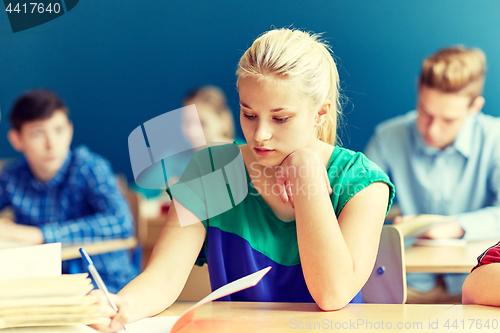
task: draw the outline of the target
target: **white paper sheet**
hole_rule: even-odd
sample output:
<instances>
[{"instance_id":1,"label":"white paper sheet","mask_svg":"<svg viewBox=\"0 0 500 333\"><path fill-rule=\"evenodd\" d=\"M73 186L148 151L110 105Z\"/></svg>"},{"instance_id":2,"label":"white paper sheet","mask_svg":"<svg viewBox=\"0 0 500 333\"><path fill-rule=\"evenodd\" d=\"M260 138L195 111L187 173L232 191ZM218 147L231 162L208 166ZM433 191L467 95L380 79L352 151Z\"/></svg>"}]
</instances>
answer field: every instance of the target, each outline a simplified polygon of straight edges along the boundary
<instances>
[{"instance_id":1,"label":"white paper sheet","mask_svg":"<svg viewBox=\"0 0 500 333\"><path fill-rule=\"evenodd\" d=\"M126 325L126 332L122 330L118 333L175 333L192 320L198 307L202 305L225 296L248 288L256 285L271 268L270 266L266 268L234 281L216 290L187 310L180 316L169 316L148 318Z\"/></svg>"},{"instance_id":2,"label":"white paper sheet","mask_svg":"<svg viewBox=\"0 0 500 333\"><path fill-rule=\"evenodd\" d=\"M467 241L464 239L417 239L415 243L415 245L424 246L463 246L467 245Z\"/></svg>"},{"instance_id":3,"label":"white paper sheet","mask_svg":"<svg viewBox=\"0 0 500 333\"><path fill-rule=\"evenodd\" d=\"M171 332L174 333L178 331L194 318L195 313L198 307L202 305L225 296L254 286L268 273L272 266L268 266L268 267L244 277L241 278L221 287L213 292L190 308L184 312L174 325L172 328Z\"/></svg>"},{"instance_id":4,"label":"white paper sheet","mask_svg":"<svg viewBox=\"0 0 500 333\"><path fill-rule=\"evenodd\" d=\"M6 249L1 249L0 252L0 281L5 280L29 278L42 277L49 277L60 276L62 272L61 249L61 243L51 243L39 245Z\"/></svg>"},{"instance_id":5,"label":"white paper sheet","mask_svg":"<svg viewBox=\"0 0 500 333\"><path fill-rule=\"evenodd\" d=\"M169 333L171 329L180 316L164 316L162 317L158 317L148 318L141 320L125 325L126 331L122 330L118 333Z\"/></svg>"},{"instance_id":6,"label":"white paper sheet","mask_svg":"<svg viewBox=\"0 0 500 333\"><path fill-rule=\"evenodd\" d=\"M97 331L85 325L81 324L76 324L72 325L53 326L39 327L32 327L12 328L4 329L0 330L1 333L98 333Z\"/></svg>"}]
</instances>

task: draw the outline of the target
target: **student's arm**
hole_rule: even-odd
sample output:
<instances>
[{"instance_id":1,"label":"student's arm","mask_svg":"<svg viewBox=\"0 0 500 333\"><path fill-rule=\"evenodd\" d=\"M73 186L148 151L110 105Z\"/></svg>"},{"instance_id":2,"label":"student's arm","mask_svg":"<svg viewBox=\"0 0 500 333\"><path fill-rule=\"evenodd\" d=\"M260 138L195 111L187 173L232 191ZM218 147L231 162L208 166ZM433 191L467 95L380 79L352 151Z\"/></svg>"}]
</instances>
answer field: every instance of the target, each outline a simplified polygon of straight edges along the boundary
<instances>
[{"instance_id":1,"label":"student's arm","mask_svg":"<svg viewBox=\"0 0 500 333\"><path fill-rule=\"evenodd\" d=\"M0 211L2 210L10 204L10 202L6 189L6 182L4 178L8 176L6 175L0 171Z\"/></svg>"},{"instance_id":2,"label":"student's arm","mask_svg":"<svg viewBox=\"0 0 500 333\"><path fill-rule=\"evenodd\" d=\"M306 283L311 294L318 305L324 310L334 310L342 308L356 295L366 282L373 268L375 261L382 227L385 216L389 198L389 190L388 185L381 183L373 183L353 196L345 205L338 219L335 214L330 197L326 189L324 176L318 172L311 172L309 177L299 177L291 180L292 184L299 184L292 187L294 201L298 243L301 262ZM301 151L305 153L293 156L290 163L296 167L308 165L317 168L324 167L317 154L310 151ZM301 186L304 191L300 191Z\"/></svg>"},{"instance_id":3,"label":"student's arm","mask_svg":"<svg viewBox=\"0 0 500 333\"><path fill-rule=\"evenodd\" d=\"M133 235L133 221L129 207L124 197L118 188L116 178L114 174L106 162L102 160L98 160L93 164L88 167L83 167L82 174L84 178L84 184L81 195L82 197L82 204L89 205L92 214L76 219L64 221L55 221L40 226L45 242L78 243L93 241L100 241L118 238L126 238ZM64 209L71 209L67 207Z\"/></svg>"},{"instance_id":4,"label":"student's arm","mask_svg":"<svg viewBox=\"0 0 500 333\"><path fill-rule=\"evenodd\" d=\"M174 202L168 212L164 226L156 243L149 262L143 273L128 284L118 293L119 314L114 318L111 327L109 323L95 327L103 332L117 332L124 323L131 322L160 313L174 302L180 294L204 242L206 231L204 226L196 216L177 202ZM192 221L182 221L189 225L180 227L177 211L183 219L188 219Z\"/></svg>"},{"instance_id":5,"label":"student's arm","mask_svg":"<svg viewBox=\"0 0 500 333\"><path fill-rule=\"evenodd\" d=\"M462 288L462 298L463 304L476 304L500 306L500 242L486 249L478 258L478 264L473 268L472 272L467 278Z\"/></svg>"},{"instance_id":6,"label":"student's arm","mask_svg":"<svg viewBox=\"0 0 500 333\"><path fill-rule=\"evenodd\" d=\"M491 200L490 206L470 212L459 214L455 216L455 221L432 228L427 235L430 238L458 238L462 237L468 241L475 241L479 240L500 238L500 151L492 154L490 162L491 168L487 185L484 189L491 194L490 200Z\"/></svg>"},{"instance_id":7,"label":"student's arm","mask_svg":"<svg viewBox=\"0 0 500 333\"><path fill-rule=\"evenodd\" d=\"M481 266L474 270L466 279L462 288L462 304L476 304L485 305L500 306L500 263L493 263Z\"/></svg>"},{"instance_id":8,"label":"student's arm","mask_svg":"<svg viewBox=\"0 0 500 333\"><path fill-rule=\"evenodd\" d=\"M383 138L382 134L378 128L376 128L375 132L369 141L365 148L364 153L368 158L379 166L385 173L390 175L390 157L387 156L387 150L391 151L393 147L382 142ZM385 219L388 220L393 220L396 218L401 216L401 210L397 204L393 204Z\"/></svg>"},{"instance_id":9,"label":"student's arm","mask_svg":"<svg viewBox=\"0 0 500 333\"><path fill-rule=\"evenodd\" d=\"M491 194L491 205L481 209L456 215L456 221L451 223L436 227L430 230L431 234L429 238L458 238L462 237L468 241L472 241L488 239L500 239L500 147L498 152L492 154L490 162L491 167L488 182L484 189Z\"/></svg>"},{"instance_id":10,"label":"student's arm","mask_svg":"<svg viewBox=\"0 0 500 333\"><path fill-rule=\"evenodd\" d=\"M389 169L388 162L385 156L384 151L384 146L381 141L382 139L377 130L374 135L370 139L364 151L364 153L369 159L377 164L385 173L389 173Z\"/></svg>"},{"instance_id":11,"label":"student's arm","mask_svg":"<svg viewBox=\"0 0 500 333\"><path fill-rule=\"evenodd\" d=\"M7 218L0 217L0 238L4 238L16 240L21 241L32 244L43 244L43 237L41 233L39 228L31 226L20 225L16 224L11 220ZM10 205L10 200L8 194L6 190L7 179L9 176L5 173L0 173L0 211L9 205Z\"/></svg>"},{"instance_id":12,"label":"student's arm","mask_svg":"<svg viewBox=\"0 0 500 333\"><path fill-rule=\"evenodd\" d=\"M42 233L38 227L17 224L9 219L4 218L0 218L0 238L5 238L20 241L24 243L34 245L43 244L44 240Z\"/></svg>"}]
</instances>

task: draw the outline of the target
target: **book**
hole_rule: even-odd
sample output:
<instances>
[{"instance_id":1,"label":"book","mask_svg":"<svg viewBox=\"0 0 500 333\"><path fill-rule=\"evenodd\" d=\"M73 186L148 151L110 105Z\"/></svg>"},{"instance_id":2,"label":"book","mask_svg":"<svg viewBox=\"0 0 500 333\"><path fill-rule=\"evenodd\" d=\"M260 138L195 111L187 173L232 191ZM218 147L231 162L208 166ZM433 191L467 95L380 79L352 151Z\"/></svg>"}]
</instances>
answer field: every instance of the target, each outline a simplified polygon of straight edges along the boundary
<instances>
[{"instance_id":1,"label":"book","mask_svg":"<svg viewBox=\"0 0 500 333\"><path fill-rule=\"evenodd\" d=\"M15 331L22 327L33 327L28 331L33 331L37 327L51 327L55 333L58 326L76 327L77 331L81 331L81 325L97 323L101 320L97 296L88 294L93 289L93 285L87 273L83 274L61 274L61 243L56 243L6 249L0 249L0 310L0 333Z\"/></svg>"},{"instance_id":2,"label":"book","mask_svg":"<svg viewBox=\"0 0 500 333\"><path fill-rule=\"evenodd\" d=\"M464 239L418 239L415 241L415 245L424 246L457 246L462 247L466 245L467 241Z\"/></svg>"},{"instance_id":3,"label":"book","mask_svg":"<svg viewBox=\"0 0 500 333\"><path fill-rule=\"evenodd\" d=\"M99 332L83 324L70 324L66 325L50 326L26 327L21 327L1 329L0 330L1 333L97 333Z\"/></svg>"},{"instance_id":4,"label":"book","mask_svg":"<svg viewBox=\"0 0 500 333\"><path fill-rule=\"evenodd\" d=\"M16 327L61 325L78 323L87 324L98 323L101 319L97 296L88 293L94 288L87 273L70 275L66 274L55 277L33 278L0 281L0 329Z\"/></svg>"},{"instance_id":5,"label":"book","mask_svg":"<svg viewBox=\"0 0 500 333\"><path fill-rule=\"evenodd\" d=\"M432 227L453 221L455 219L452 217L437 215L425 214L421 214L402 222L393 225L400 230L402 234L405 239L420 237L425 235Z\"/></svg>"}]
</instances>

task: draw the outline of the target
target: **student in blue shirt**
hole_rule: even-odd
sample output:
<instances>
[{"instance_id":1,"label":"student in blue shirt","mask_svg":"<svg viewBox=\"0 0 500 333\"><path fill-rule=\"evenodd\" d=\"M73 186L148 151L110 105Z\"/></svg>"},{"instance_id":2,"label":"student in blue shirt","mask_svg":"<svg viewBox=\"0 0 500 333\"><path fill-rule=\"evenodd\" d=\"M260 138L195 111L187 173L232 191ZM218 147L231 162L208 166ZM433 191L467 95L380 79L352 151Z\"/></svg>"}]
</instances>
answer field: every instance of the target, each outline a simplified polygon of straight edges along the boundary
<instances>
[{"instance_id":1,"label":"student in blue shirt","mask_svg":"<svg viewBox=\"0 0 500 333\"><path fill-rule=\"evenodd\" d=\"M433 228L426 234L426 238L463 238L469 241L493 238L500 238L500 119L481 113L485 100L482 96L486 66L485 54L480 49L470 49L459 46L443 49L423 61L418 88L419 95L416 110L379 124L365 151L366 155L388 173L398 192L397 197L403 216L422 214L437 214L447 218L452 217L451 221ZM468 274L446 274L440 278L435 274L414 273L408 275L408 302L435 302L460 301L461 285Z\"/></svg>"},{"instance_id":2,"label":"student in blue shirt","mask_svg":"<svg viewBox=\"0 0 500 333\"><path fill-rule=\"evenodd\" d=\"M0 217L0 237L36 244L59 242L63 244L86 243L133 236L133 223L130 211L123 196L118 189L116 179L108 161L83 147L70 150L73 132L73 127L68 117L68 109L55 93L45 90L34 90L21 95L15 103L10 116L12 128L8 133L9 141L16 150L23 153L24 157L5 165L0 174L0 210L10 205L15 215L15 222ZM118 291L138 274L126 250L92 256L95 266L110 290ZM63 261L63 273L80 273L88 271L81 259Z\"/></svg>"}]
</instances>

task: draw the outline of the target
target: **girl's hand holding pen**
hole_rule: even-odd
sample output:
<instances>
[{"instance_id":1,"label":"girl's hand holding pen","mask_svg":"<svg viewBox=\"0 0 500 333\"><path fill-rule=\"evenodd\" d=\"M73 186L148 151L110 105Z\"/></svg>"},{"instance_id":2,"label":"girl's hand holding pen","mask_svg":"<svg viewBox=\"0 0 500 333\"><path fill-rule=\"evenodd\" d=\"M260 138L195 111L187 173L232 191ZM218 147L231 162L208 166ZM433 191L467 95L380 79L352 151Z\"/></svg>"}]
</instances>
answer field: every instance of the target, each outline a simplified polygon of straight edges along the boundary
<instances>
[{"instance_id":1,"label":"girl's hand holding pen","mask_svg":"<svg viewBox=\"0 0 500 333\"><path fill-rule=\"evenodd\" d=\"M102 317L102 322L98 324L90 325L89 326L100 332L106 333L117 332L121 330L128 321L129 317L130 309L129 303L122 297L114 294L109 294L118 308L118 313L113 309L109 303L102 290L95 289L90 293L94 295L98 298L98 303L100 307L100 313Z\"/></svg>"}]
</instances>

